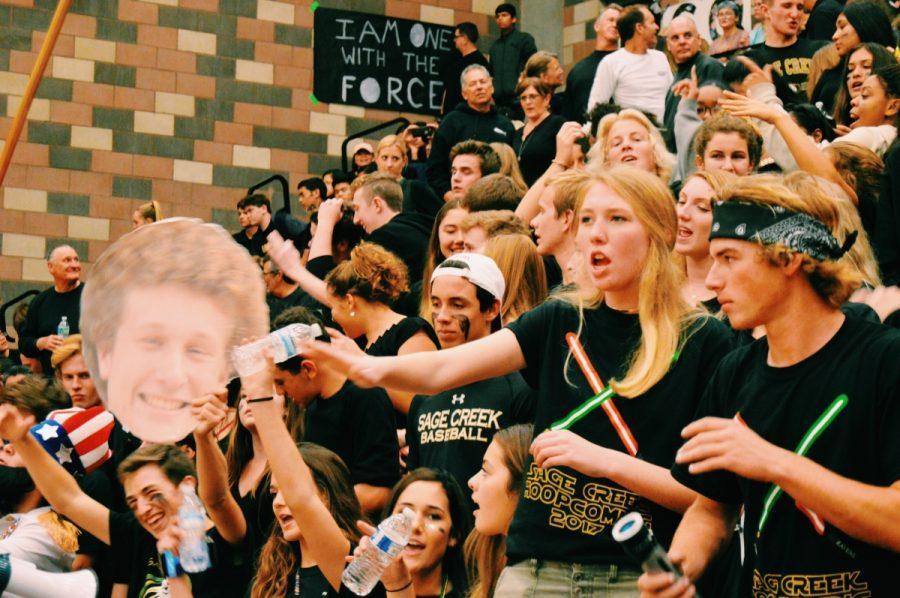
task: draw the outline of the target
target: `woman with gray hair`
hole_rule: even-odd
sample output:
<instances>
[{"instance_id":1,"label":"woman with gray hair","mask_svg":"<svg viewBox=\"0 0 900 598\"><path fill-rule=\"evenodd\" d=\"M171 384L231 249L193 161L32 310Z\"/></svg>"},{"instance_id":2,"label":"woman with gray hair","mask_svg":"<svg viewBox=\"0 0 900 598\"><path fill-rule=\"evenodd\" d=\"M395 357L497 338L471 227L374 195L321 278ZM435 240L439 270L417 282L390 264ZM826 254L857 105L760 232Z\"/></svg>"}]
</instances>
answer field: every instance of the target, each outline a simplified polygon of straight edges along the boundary
<instances>
[{"instance_id":1,"label":"woman with gray hair","mask_svg":"<svg viewBox=\"0 0 900 598\"><path fill-rule=\"evenodd\" d=\"M731 0L724 0L714 6L717 23L721 29L721 33L712 43L710 47L710 54L715 55L730 52L737 49L744 48L750 45L750 34L741 27L741 10L736 3Z\"/></svg>"}]
</instances>

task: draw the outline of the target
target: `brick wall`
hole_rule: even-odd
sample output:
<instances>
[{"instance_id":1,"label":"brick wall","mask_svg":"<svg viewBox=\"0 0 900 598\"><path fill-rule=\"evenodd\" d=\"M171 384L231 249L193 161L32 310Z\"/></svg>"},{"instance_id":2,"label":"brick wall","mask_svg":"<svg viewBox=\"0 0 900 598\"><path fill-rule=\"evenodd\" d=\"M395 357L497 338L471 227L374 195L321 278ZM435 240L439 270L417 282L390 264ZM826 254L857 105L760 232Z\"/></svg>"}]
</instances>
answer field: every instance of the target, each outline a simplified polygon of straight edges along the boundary
<instances>
[{"instance_id":1,"label":"brick wall","mask_svg":"<svg viewBox=\"0 0 900 598\"><path fill-rule=\"evenodd\" d=\"M74 0L0 192L0 299L5 300L28 288L45 288L49 279L44 260L47 251L64 242L74 246L88 266L117 238L129 230L134 207L151 198L159 200L166 215L198 217L237 230L234 206L243 189L275 172L288 176L292 191L299 179L339 165L340 144L344 137L399 115L390 112L312 102L312 15L309 1L233 0ZM56 5L56 0L0 0L0 140L7 134ZM485 51L498 32L491 16L499 0L320 0L319 5L451 25L464 20L474 21L485 34L479 45Z\"/></svg>"},{"instance_id":2,"label":"brick wall","mask_svg":"<svg viewBox=\"0 0 900 598\"><path fill-rule=\"evenodd\" d=\"M566 0L563 15L563 65L568 73L573 65L594 51L596 35L593 29L593 24L600 11L601 4L599 0Z\"/></svg>"}]
</instances>

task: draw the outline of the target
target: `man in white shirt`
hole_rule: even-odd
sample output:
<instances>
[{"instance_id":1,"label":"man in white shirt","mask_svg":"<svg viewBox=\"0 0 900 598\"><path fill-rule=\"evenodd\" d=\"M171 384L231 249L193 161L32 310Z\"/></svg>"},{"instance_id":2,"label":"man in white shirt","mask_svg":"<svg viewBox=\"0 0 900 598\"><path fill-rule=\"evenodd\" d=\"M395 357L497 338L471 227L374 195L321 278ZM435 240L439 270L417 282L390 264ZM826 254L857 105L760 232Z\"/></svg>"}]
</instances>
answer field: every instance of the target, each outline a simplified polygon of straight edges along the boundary
<instances>
[{"instance_id":1,"label":"man in white shirt","mask_svg":"<svg viewBox=\"0 0 900 598\"><path fill-rule=\"evenodd\" d=\"M612 101L624 108L633 108L653 114L660 124L664 118L666 94L674 79L668 62L663 52L655 50L658 27L651 12L644 5L634 5L625 9L618 18L617 27L624 47L604 58L599 64L586 108L588 112L597 104Z\"/></svg>"}]
</instances>

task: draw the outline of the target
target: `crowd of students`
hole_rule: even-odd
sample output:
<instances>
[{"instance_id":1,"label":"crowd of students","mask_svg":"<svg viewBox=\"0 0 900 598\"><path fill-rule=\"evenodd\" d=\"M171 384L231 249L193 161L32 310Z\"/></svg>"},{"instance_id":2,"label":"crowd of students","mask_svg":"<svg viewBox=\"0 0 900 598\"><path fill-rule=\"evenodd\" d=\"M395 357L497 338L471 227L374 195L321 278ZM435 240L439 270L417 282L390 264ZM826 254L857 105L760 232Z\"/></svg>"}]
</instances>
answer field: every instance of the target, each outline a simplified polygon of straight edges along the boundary
<instances>
[{"instance_id":1,"label":"crowd of students","mask_svg":"<svg viewBox=\"0 0 900 598\"><path fill-rule=\"evenodd\" d=\"M352 172L334 170L298 183L302 221L273 208L266 194L250 194L237 203L241 230L232 235L193 220L164 219L155 201L134 211L134 231L113 244L83 283L78 253L63 244L47 256L53 284L16 317L17 350L3 338L4 365L0 421L0 551L49 573L93 568L105 596L349 596L340 575L381 519L409 507L415 514L411 541L380 578L374 596L817 596L894 596L900 556L900 238L899 68L890 8L875 0L761 0L753 3L753 31L743 31L740 6L722 1L708 41L688 2L604 6L595 21L596 50L564 76L558 59L516 28L516 7L502 3L496 10L501 36L486 59L476 49L477 27L463 22L456 30L458 88L450 85L441 124L416 123L378 141L354 146ZM230 376L229 351L249 340L293 324L318 325L324 334L298 343L299 355L242 377ZM160 555L180 551L179 506L193 487L206 508L211 568L189 575ZM643 570L611 536L615 521L637 510L684 576ZM172 444L140 441L161 434Z\"/></svg>"}]
</instances>

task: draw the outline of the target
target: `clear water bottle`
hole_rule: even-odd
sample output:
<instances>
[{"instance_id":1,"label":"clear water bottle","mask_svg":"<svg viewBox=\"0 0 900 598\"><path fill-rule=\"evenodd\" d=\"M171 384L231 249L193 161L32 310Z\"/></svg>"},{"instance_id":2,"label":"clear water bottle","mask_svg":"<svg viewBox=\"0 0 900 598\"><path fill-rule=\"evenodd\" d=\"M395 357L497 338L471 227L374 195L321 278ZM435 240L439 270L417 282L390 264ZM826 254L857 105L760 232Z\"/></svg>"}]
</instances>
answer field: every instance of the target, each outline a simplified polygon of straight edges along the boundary
<instances>
[{"instance_id":1,"label":"clear water bottle","mask_svg":"<svg viewBox=\"0 0 900 598\"><path fill-rule=\"evenodd\" d=\"M62 316L57 328L57 334L62 337L68 337L70 333L70 327L66 316Z\"/></svg>"},{"instance_id":2,"label":"clear water bottle","mask_svg":"<svg viewBox=\"0 0 900 598\"><path fill-rule=\"evenodd\" d=\"M210 558L206 538L206 514L202 503L196 493L193 485L183 482L179 487L182 494L182 502L179 512L179 525L184 534L179 550L179 559L184 570L189 573L196 573L204 571L210 567Z\"/></svg>"},{"instance_id":3,"label":"clear water bottle","mask_svg":"<svg viewBox=\"0 0 900 598\"><path fill-rule=\"evenodd\" d=\"M236 347L232 351L232 362L239 376L246 376L263 370L266 366L266 362L264 350L267 348L271 349L273 357L275 363L281 363L297 355L298 352L295 345L295 340L312 340L324 334L319 324L293 324L274 331L265 337L254 342Z\"/></svg>"},{"instance_id":4,"label":"clear water bottle","mask_svg":"<svg viewBox=\"0 0 900 598\"><path fill-rule=\"evenodd\" d=\"M410 540L415 514L411 509L406 508L400 513L395 514L381 522L376 531L370 538L370 543L367 549L353 560L346 568L342 576L342 583L355 594L361 596L368 595L375 587L386 569L406 546Z\"/></svg>"}]
</instances>

